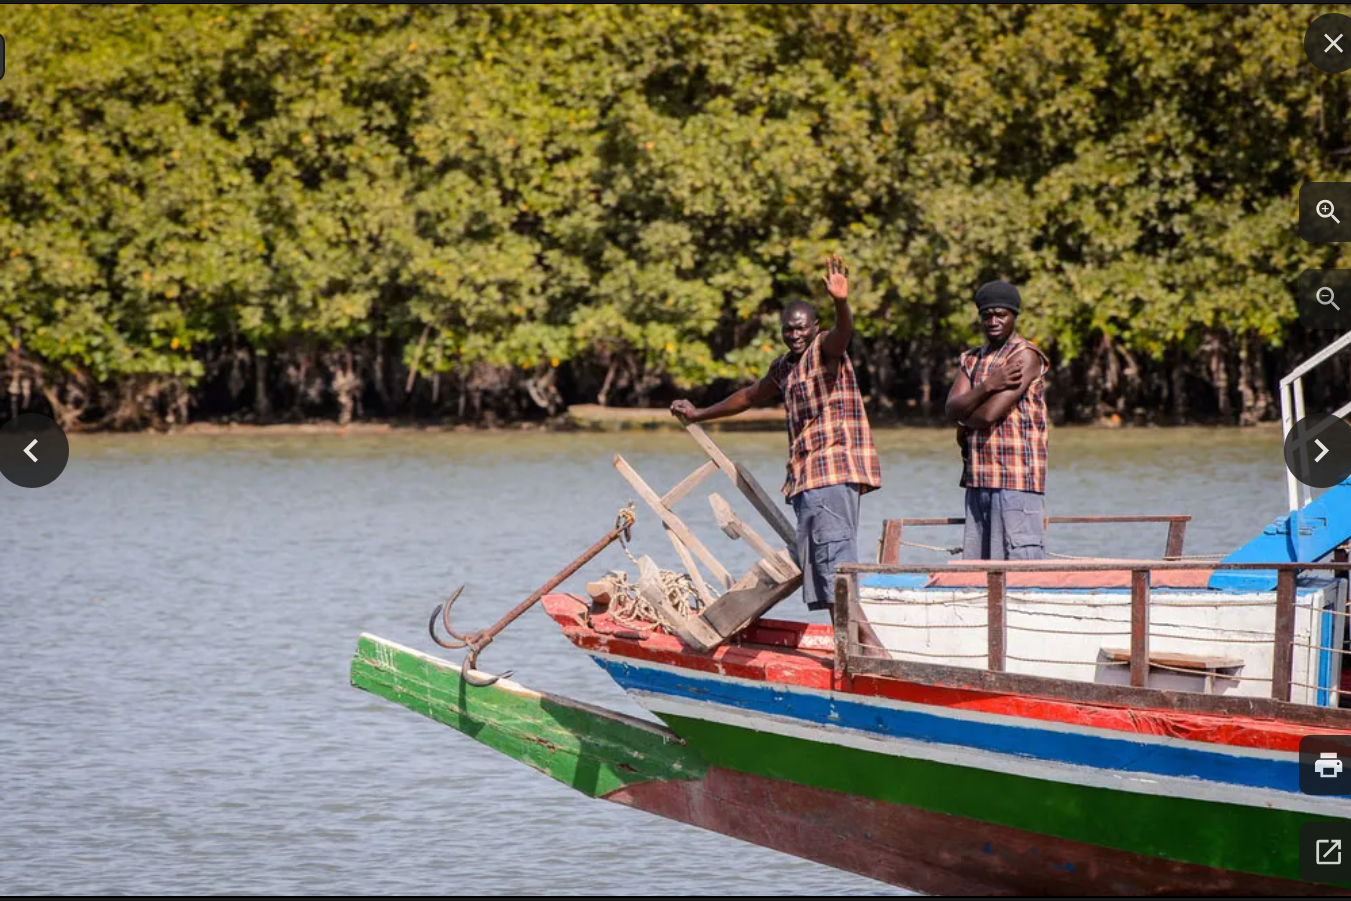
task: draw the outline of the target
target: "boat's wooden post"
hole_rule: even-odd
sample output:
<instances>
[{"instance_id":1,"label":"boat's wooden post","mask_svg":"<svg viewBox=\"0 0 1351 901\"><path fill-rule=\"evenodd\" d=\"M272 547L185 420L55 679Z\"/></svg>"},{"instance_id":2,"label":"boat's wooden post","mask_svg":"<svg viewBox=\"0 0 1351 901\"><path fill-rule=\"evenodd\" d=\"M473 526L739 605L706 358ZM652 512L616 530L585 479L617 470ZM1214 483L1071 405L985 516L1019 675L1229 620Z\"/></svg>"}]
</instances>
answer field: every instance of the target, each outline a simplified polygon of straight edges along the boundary
<instances>
[{"instance_id":1,"label":"boat's wooden post","mask_svg":"<svg viewBox=\"0 0 1351 901\"><path fill-rule=\"evenodd\" d=\"M987 668L994 672L1003 672L1006 668L1006 651L1007 635L1006 612L1006 573L1002 571L989 571L987 575L987 633L988 645Z\"/></svg>"},{"instance_id":2,"label":"boat's wooden post","mask_svg":"<svg viewBox=\"0 0 1351 901\"><path fill-rule=\"evenodd\" d=\"M883 534L878 554L878 563L887 564L894 564L899 562L899 553L902 531L902 523L898 520L885 520Z\"/></svg>"},{"instance_id":3,"label":"boat's wooden post","mask_svg":"<svg viewBox=\"0 0 1351 901\"><path fill-rule=\"evenodd\" d=\"M765 519L785 543L792 544L796 539L796 530L776 503L745 468L728 458L699 425L687 422L686 430L711 459L738 488Z\"/></svg>"},{"instance_id":4,"label":"boat's wooden post","mask_svg":"<svg viewBox=\"0 0 1351 901\"><path fill-rule=\"evenodd\" d=\"M1187 524L1185 520L1174 519L1170 522L1169 527L1166 547L1164 555L1165 559L1179 558L1182 554Z\"/></svg>"},{"instance_id":5,"label":"boat's wooden post","mask_svg":"<svg viewBox=\"0 0 1351 901\"><path fill-rule=\"evenodd\" d=\"M708 568L714 579L722 583L724 589L729 588L733 582L729 572L725 568L685 525L662 501L656 493L627 462L621 455L615 454L613 462L617 470L670 529Z\"/></svg>"},{"instance_id":6,"label":"boat's wooden post","mask_svg":"<svg viewBox=\"0 0 1351 901\"><path fill-rule=\"evenodd\" d=\"M1291 685L1296 597L1296 569L1289 567L1278 569L1272 681L1272 699L1289 702L1291 695Z\"/></svg>"},{"instance_id":7,"label":"boat's wooden post","mask_svg":"<svg viewBox=\"0 0 1351 901\"><path fill-rule=\"evenodd\" d=\"M835 580L835 600L833 614L835 639L834 672L837 680L846 676L849 671L849 656L852 652L851 626L857 594L857 574L849 573L837 573Z\"/></svg>"},{"instance_id":8,"label":"boat's wooden post","mask_svg":"<svg viewBox=\"0 0 1351 901\"><path fill-rule=\"evenodd\" d=\"M1149 667L1149 624L1150 574L1148 570L1131 570L1131 635L1130 658L1130 682L1133 687L1147 687Z\"/></svg>"}]
</instances>

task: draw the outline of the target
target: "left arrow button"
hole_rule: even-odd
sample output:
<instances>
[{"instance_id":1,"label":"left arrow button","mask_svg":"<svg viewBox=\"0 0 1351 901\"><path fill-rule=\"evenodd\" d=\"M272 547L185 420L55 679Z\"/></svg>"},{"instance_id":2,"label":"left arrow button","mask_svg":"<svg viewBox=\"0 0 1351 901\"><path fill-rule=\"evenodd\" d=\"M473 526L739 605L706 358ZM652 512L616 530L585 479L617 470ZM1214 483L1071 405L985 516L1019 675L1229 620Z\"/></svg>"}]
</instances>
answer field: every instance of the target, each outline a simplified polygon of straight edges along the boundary
<instances>
[{"instance_id":1,"label":"left arrow button","mask_svg":"<svg viewBox=\"0 0 1351 901\"><path fill-rule=\"evenodd\" d=\"M69 459L69 443L67 437L54 420L41 414L25 413L0 425L0 474L18 487L33 488L44 487L57 479L63 472ZM40 455L35 452L39 444L43 449Z\"/></svg>"}]
</instances>

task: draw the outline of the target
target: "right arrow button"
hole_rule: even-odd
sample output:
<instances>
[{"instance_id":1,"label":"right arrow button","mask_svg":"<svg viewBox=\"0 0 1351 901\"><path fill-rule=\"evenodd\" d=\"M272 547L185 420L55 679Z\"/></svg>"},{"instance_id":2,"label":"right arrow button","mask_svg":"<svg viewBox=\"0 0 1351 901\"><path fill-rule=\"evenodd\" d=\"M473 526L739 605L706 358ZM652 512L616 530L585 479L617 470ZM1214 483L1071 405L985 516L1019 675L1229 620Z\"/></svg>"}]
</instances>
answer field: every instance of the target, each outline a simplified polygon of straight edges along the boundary
<instances>
[{"instance_id":1,"label":"right arrow button","mask_svg":"<svg viewBox=\"0 0 1351 901\"><path fill-rule=\"evenodd\" d=\"M1300 419L1286 436L1284 454L1286 465L1299 481L1313 488L1327 488L1339 483L1351 475L1351 425L1337 417L1313 415Z\"/></svg>"}]
</instances>

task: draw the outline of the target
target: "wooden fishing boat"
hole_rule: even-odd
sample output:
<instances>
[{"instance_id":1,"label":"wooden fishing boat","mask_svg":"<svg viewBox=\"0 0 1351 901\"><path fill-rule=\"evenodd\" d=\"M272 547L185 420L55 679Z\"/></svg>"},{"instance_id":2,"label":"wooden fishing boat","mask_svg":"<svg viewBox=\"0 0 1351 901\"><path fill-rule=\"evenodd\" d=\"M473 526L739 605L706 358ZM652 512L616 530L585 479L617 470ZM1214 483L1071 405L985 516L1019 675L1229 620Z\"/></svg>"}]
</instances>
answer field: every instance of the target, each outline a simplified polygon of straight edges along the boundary
<instances>
[{"instance_id":1,"label":"wooden fishing boat","mask_svg":"<svg viewBox=\"0 0 1351 901\"><path fill-rule=\"evenodd\" d=\"M595 598L541 591L544 607L566 636L663 726L498 680L373 636L360 637L351 683L438 720L584 793L919 891L948 894L1181 894L1294 895L1351 893L1346 870L1320 861L1317 841L1351 842L1351 799L1303 792L1320 753L1351 759L1351 710L1341 707L1341 662L1347 652L1347 543L1351 538L1351 479L1296 507L1221 562L1183 558L1184 516L1154 517L1170 527L1161 559L901 564L896 560L904 529L936 524L929 520L889 520L876 563L845 565L838 572L833 626L765 619L760 614L796 575L780 550L761 540L763 561L743 578L712 572L725 591L695 617L655 603L663 626L641 630ZM758 510L765 494L744 471L696 434L711 461L667 494L639 491L662 518L691 570L694 540L670 508L711 471L723 470ZM468 636L473 663L490 633ZM743 539L754 530L720 516ZM635 487L636 474L617 458L616 465Z\"/></svg>"}]
</instances>

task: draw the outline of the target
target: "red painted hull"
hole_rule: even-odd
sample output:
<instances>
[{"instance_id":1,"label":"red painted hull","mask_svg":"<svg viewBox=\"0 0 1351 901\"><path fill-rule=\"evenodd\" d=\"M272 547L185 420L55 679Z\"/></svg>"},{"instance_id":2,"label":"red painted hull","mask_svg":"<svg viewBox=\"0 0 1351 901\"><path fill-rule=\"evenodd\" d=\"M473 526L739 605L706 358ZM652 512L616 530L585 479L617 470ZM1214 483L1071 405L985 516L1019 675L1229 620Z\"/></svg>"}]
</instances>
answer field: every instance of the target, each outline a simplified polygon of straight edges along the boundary
<instances>
[{"instance_id":1,"label":"red painted hull","mask_svg":"<svg viewBox=\"0 0 1351 901\"><path fill-rule=\"evenodd\" d=\"M690 648L674 637L657 631L641 637L599 615L584 623L580 616L586 604L569 594L545 596L544 607L578 648L700 672L717 673L747 680L778 683L933 706L1141 734L1149 734L1236 747L1289 752L1297 751L1300 739L1311 734L1344 734L1344 730L1225 714L1199 713L1078 702L970 688L939 687L868 675L847 676L833 671L833 632L830 627L764 619L745 630L738 644L727 643L708 653Z\"/></svg>"},{"instance_id":2,"label":"red painted hull","mask_svg":"<svg viewBox=\"0 0 1351 901\"><path fill-rule=\"evenodd\" d=\"M908 807L886 803L714 767L699 781L644 782L612 792L605 799L882 881L931 894L966 895L1228 895L1295 896L1309 893L1309 885L1141 856Z\"/></svg>"}]
</instances>

